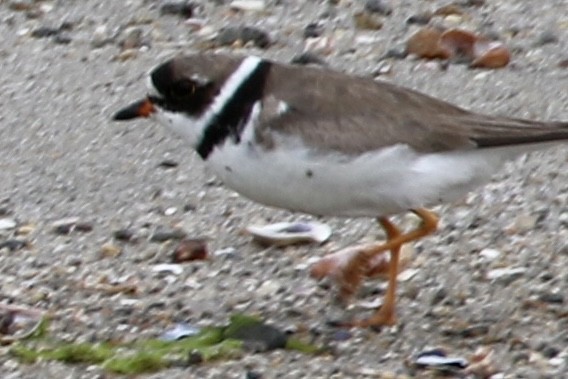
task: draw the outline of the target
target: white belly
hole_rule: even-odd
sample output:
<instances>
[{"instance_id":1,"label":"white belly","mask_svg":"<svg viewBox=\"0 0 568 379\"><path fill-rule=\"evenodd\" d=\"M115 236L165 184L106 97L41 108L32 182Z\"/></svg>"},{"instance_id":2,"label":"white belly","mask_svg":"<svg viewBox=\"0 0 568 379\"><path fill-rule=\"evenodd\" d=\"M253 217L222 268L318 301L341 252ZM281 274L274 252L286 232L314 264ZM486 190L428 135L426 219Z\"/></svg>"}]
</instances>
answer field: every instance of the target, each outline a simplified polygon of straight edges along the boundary
<instances>
[{"instance_id":1,"label":"white belly","mask_svg":"<svg viewBox=\"0 0 568 379\"><path fill-rule=\"evenodd\" d=\"M458 199L477 186L489 180L505 159L517 155L506 149L487 149L482 152L473 150L469 151L419 155L407 146L400 145L367 153L361 156L347 156L336 154L310 154L306 148L287 150L277 148L267 151L244 140L238 146L230 141L216 148L207 161L210 167L224 182L228 187L253 200L266 205L318 215L357 217L362 216L376 217L402 212L410 209Z\"/></svg>"}]
</instances>

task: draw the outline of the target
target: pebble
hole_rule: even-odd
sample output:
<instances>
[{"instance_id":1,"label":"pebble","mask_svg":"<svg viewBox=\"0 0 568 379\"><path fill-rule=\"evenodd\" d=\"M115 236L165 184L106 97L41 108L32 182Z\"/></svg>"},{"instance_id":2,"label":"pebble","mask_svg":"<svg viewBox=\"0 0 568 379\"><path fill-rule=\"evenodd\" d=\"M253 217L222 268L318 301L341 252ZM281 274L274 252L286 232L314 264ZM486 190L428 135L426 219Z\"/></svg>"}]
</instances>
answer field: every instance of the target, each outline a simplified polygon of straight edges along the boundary
<instances>
[{"instance_id":1,"label":"pebble","mask_svg":"<svg viewBox=\"0 0 568 379\"><path fill-rule=\"evenodd\" d=\"M28 246L29 242L25 240L17 239L9 239L5 241L0 243L0 249L4 249L5 248L13 252L19 250Z\"/></svg>"},{"instance_id":2,"label":"pebble","mask_svg":"<svg viewBox=\"0 0 568 379\"><path fill-rule=\"evenodd\" d=\"M256 291L257 295L261 296L262 297L270 297L276 295L281 288L282 287L280 283L276 281L272 280L267 280L262 283L262 284Z\"/></svg>"},{"instance_id":3,"label":"pebble","mask_svg":"<svg viewBox=\"0 0 568 379\"><path fill-rule=\"evenodd\" d=\"M142 29L135 27L125 30L125 36L120 40L119 45L122 50L137 49L146 44L143 40L143 33Z\"/></svg>"},{"instance_id":4,"label":"pebble","mask_svg":"<svg viewBox=\"0 0 568 379\"><path fill-rule=\"evenodd\" d=\"M182 230L176 229L168 229L160 227L150 236L150 241L155 242L164 242L170 240L180 240L186 237L186 233Z\"/></svg>"},{"instance_id":5,"label":"pebble","mask_svg":"<svg viewBox=\"0 0 568 379\"><path fill-rule=\"evenodd\" d=\"M95 29L92 35L91 42L90 42L92 47L95 48L100 48L104 46L113 42L113 40L110 36L107 29L106 25L100 25L95 28Z\"/></svg>"},{"instance_id":6,"label":"pebble","mask_svg":"<svg viewBox=\"0 0 568 379\"><path fill-rule=\"evenodd\" d=\"M538 215L532 214L523 214L525 215L520 215L516 217L512 227L507 228L510 232L517 233L525 233L530 231L534 229L539 219Z\"/></svg>"},{"instance_id":7,"label":"pebble","mask_svg":"<svg viewBox=\"0 0 568 379\"><path fill-rule=\"evenodd\" d=\"M320 57L316 54L311 52L305 52L300 54L293 57L291 61L292 64L304 65L308 65L312 64L315 65L326 66L326 63L324 59Z\"/></svg>"},{"instance_id":8,"label":"pebble","mask_svg":"<svg viewBox=\"0 0 568 379\"><path fill-rule=\"evenodd\" d=\"M27 11L32 10L35 6L35 2L30 0L12 0L8 2L9 9L17 11Z\"/></svg>"},{"instance_id":9,"label":"pebble","mask_svg":"<svg viewBox=\"0 0 568 379\"><path fill-rule=\"evenodd\" d=\"M103 258L114 258L120 255L122 251L120 247L110 243L106 243L101 246L100 253Z\"/></svg>"},{"instance_id":10,"label":"pebble","mask_svg":"<svg viewBox=\"0 0 568 379\"><path fill-rule=\"evenodd\" d=\"M323 25L319 23L309 23L304 29L303 35L304 39L311 38L315 38L320 37L323 33L323 29L324 31Z\"/></svg>"},{"instance_id":11,"label":"pebble","mask_svg":"<svg viewBox=\"0 0 568 379\"><path fill-rule=\"evenodd\" d=\"M262 11L265 9L266 5L264 0L235 0L230 3L230 8L237 10L246 11L255 11L257 12Z\"/></svg>"},{"instance_id":12,"label":"pebble","mask_svg":"<svg viewBox=\"0 0 568 379\"><path fill-rule=\"evenodd\" d=\"M195 5L190 1L179 1L177 2L166 2L161 5L160 10L160 15L173 15L188 18L192 17L193 15Z\"/></svg>"},{"instance_id":13,"label":"pebble","mask_svg":"<svg viewBox=\"0 0 568 379\"><path fill-rule=\"evenodd\" d=\"M520 267L518 268L502 268L491 270L487 273L486 278L490 280L493 280L502 284L507 285L511 283L521 277L526 273L527 269Z\"/></svg>"},{"instance_id":14,"label":"pebble","mask_svg":"<svg viewBox=\"0 0 568 379\"><path fill-rule=\"evenodd\" d=\"M8 218L4 218L0 219L0 230L10 230L16 228L17 224L15 220Z\"/></svg>"},{"instance_id":15,"label":"pebble","mask_svg":"<svg viewBox=\"0 0 568 379\"><path fill-rule=\"evenodd\" d=\"M203 260L207 258L208 254L207 244L205 239L185 239L179 242L172 255L172 261L175 263L180 263L198 260Z\"/></svg>"},{"instance_id":16,"label":"pebble","mask_svg":"<svg viewBox=\"0 0 568 379\"><path fill-rule=\"evenodd\" d=\"M486 261L494 261L499 258L502 254L499 250L488 248L484 248L486 249L481 250L479 254L485 262Z\"/></svg>"},{"instance_id":17,"label":"pebble","mask_svg":"<svg viewBox=\"0 0 568 379\"><path fill-rule=\"evenodd\" d=\"M58 28L54 28L45 26L42 26L35 29L31 31L31 36L35 38L45 38L54 36L58 35L60 31Z\"/></svg>"},{"instance_id":18,"label":"pebble","mask_svg":"<svg viewBox=\"0 0 568 379\"><path fill-rule=\"evenodd\" d=\"M222 46L232 46L237 44L246 45L251 43L260 48L267 48L271 42L270 38L266 32L260 29L253 27L243 26L245 27L227 27L222 29L219 33L216 39L217 43Z\"/></svg>"},{"instance_id":19,"label":"pebble","mask_svg":"<svg viewBox=\"0 0 568 379\"><path fill-rule=\"evenodd\" d=\"M559 40L557 34L552 31L548 30L541 33L535 43L536 46L540 46L548 44L554 44L558 42Z\"/></svg>"},{"instance_id":20,"label":"pebble","mask_svg":"<svg viewBox=\"0 0 568 379\"><path fill-rule=\"evenodd\" d=\"M69 218L64 218L56 221L52 223L52 229L54 233L59 234L68 234L74 231L85 232L89 232L93 230L93 225L87 222L81 221L81 219L77 217L67 217Z\"/></svg>"},{"instance_id":21,"label":"pebble","mask_svg":"<svg viewBox=\"0 0 568 379\"><path fill-rule=\"evenodd\" d=\"M171 216L178 212L176 207L169 207L164 211L164 215L169 216Z\"/></svg>"},{"instance_id":22,"label":"pebble","mask_svg":"<svg viewBox=\"0 0 568 379\"><path fill-rule=\"evenodd\" d=\"M368 12L372 13L376 13L387 16L391 14L393 10L392 5L388 4L383 0L366 0L365 2L364 9Z\"/></svg>"},{"instance_id":23,"label":"pebble","mask_svg":"<svg viewBox=\"0 0 568 379\"><path fill-rule=\"evenodd\" d=\"M167 169L174 168L178 167L179 163L177 161L170 159L165 159L160 162L159 167Z\"/></svg>"},{"instance_id":24,"label":"pebble","mask_svg":"<svg viewBox=\"0 0 568 379\"><path fill-rule=\"evenodd\" d=\"M152 266L151 270L154 272L159 273L170 273L176 275L180 275L182 274L184 270L182 265L176 264L167 264L163 263L165 264L159 264Z\"/></svg>"},{"instance_id":25,"label":"pebble","mask_svg":"<svg viewBox=\"0 0 568 379\"><path fill-rule=\"evenodd\" d=\"M554 304L563 304L565 300L565 298L563 294L559 293L546 292L539 295L539 300L547 303Z\"/></svg>"},{"instance_id":26,"label":"pebble","mask_svg":"<svg viewBox=\"0 0 568 379\"><path fill-rule=\"evenodd\" d=\"M407 20L406 23L408 24L427 25L430 21L432 17L432 13L426 12L427 13L422 13L410 16Z\"/></svg>"},{"instance_id":27,"label":"pebble","mask_svg":"<svg viewBox=\"0 0 568 379\"><path fill-rule=\"evenodd\" d=\"M353 17L356 27L361 30L378 30L382 28L383 22L373 14L366 12L356 12Z\"/></svg>"},{"instance_id":28,"label":"pebble","mask_svg":"<svg viewBox=\"0 0 568 379\"><path fill-rule=\"evenodd\" d=\"M120 229L113 232L113 237L117 240L125 242L133 242L135 239L135 232L129 229Z\"/></svg>"}]
</instances>

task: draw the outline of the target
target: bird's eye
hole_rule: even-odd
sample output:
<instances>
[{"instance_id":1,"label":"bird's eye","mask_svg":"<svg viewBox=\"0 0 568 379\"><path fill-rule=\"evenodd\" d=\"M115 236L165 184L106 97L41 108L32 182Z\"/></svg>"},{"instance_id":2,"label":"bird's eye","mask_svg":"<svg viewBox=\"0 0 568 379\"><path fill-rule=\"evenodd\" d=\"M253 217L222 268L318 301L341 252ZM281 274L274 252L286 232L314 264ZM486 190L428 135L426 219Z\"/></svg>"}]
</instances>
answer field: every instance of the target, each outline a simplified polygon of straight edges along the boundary
<instances>
[{"instance_id":1,"label":"bird's eye","mask_svg":"<svg viewBox=\"0 0 568 379\"><path fill-rule=\"evenodd\" d=\"M174 83L171 88L170 92L172 97L178 98L183 97L189 96L194 94L196 89L196 84L192 81L188 79L183 79Z\"/></svg>"}]
</instances>

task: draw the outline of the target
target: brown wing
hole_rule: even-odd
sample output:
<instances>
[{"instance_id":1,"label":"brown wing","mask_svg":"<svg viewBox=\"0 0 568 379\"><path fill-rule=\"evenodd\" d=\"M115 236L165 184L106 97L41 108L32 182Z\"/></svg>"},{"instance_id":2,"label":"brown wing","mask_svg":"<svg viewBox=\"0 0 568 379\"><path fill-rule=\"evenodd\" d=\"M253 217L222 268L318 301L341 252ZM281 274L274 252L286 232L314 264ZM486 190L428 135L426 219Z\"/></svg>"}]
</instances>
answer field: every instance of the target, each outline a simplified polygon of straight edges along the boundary
<instances>
[{"instance_id":1,"label":"brown wing","mask_svg":"<svg viewBox=\"0 0 568 379\"><path fill-rule=\"evenodd\" d=\"M549 141L568 138L568 123L549 123L488 116L473 113L423 94L387 83L352 77L336 72L314 68L275 65L272 70L264 95L283 101L289 106L289 111L279 114L274 113L263 123L265 128L289 135L302 135L306 144L316 147L336 149L349 154L366 152L394 144L408 144L418 151L431 152Z\"/></svg>"}]
</instances>

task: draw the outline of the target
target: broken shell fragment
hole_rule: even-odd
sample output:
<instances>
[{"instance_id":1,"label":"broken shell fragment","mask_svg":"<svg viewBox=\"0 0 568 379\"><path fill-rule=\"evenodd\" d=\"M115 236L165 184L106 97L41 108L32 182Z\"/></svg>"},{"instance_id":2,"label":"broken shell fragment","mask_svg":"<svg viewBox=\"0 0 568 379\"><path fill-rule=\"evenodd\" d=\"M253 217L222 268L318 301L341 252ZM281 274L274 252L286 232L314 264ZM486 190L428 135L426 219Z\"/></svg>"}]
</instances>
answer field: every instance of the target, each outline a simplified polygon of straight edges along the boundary
<instances>
[{"instance_id":1,"label":"broken shell fragment","mask_svg":"<svg viewBox=\"0 0 568 379\"><path fill-rule=\"evenodd\" d=\"M310 269L310 276L318 281L326 277L337 278L355 256L362 251L370 249L376 246L376 243L364 244L348 247L326 256L322 258L313 264ZM364 274L366 278L374 278L387 279L390 266L390 254L386 252L374 257L369 263L367 270ZM405 244L401 249L398 268L399 274L408 267L414 256L414 250Z\"/></svg>"},{"instance_id":2,"label":"broken shell fragment","mask_svg":"<svg viewBox=\"0 0 568 379\"><path fill-rule=\"evenodd\" d=\"M496 41L483 41L479 40L474 47L474 56L475 58L471 64L471 67L492 68L501 68L506 66L509 62L511 58L509 50L500 42Z\"/></svg>"},{"instance_id":3,"label":"broken shell fragment","mask_svg":"<svg viewBox=\"0 0 568 379\"><path fill-rule=\"evenodd\" d=\"M447 356L444 350L438 349L433 350L425 351L419 354L416 359L415 363L418 367L431 368L443 371L449 371L459 369L463 369L467 367L469 363L465 358L459 357L455 357Z\"/></svg>"},{"instance_id":4,"label":"broken shell fragment","mask_svg":"<svg viewBox=\"0 0 568 379\"><path fill-rule=\"evenodd\" d=\"M440 44L440 40L442 33L439 29L432 27L426 27L417 31L415 34L411 36L407 43L407 51L409 54L413 54L421 58L430 59L434 59L438 58L443 59L447 59L452 55Z\"/></svg>"},{"instance_id":5,"label":"broken shell fragment","mask_svg":"<svg viewBox=\"0 0 568 379\"><path fill-rule=\"evenodd\" d=\"M247 226L246 231L252 235L257 242L268 245L283 246L292 244L312 242L321 243L325 242L331 236L331 228L326 224L315 222L282 222L261 226Z\"/></svg>"},{"instance_id":6,"label":"broken shell fragment","mask_svg":"<svg viewBox=\"0 0 568 379\"><path fill-rule=\"evenodd\" d=\"M416 32L407 42L407 52L426 59L451 59L465 62L470 64L470 67L477 68L488 68L492 69L505 67L509 63L511 56L509 50L502 42L490 40L487 38L465 30L457 29L451 29L443 31L433 27L425 27Z\"/></svg>"}]
</instances>

